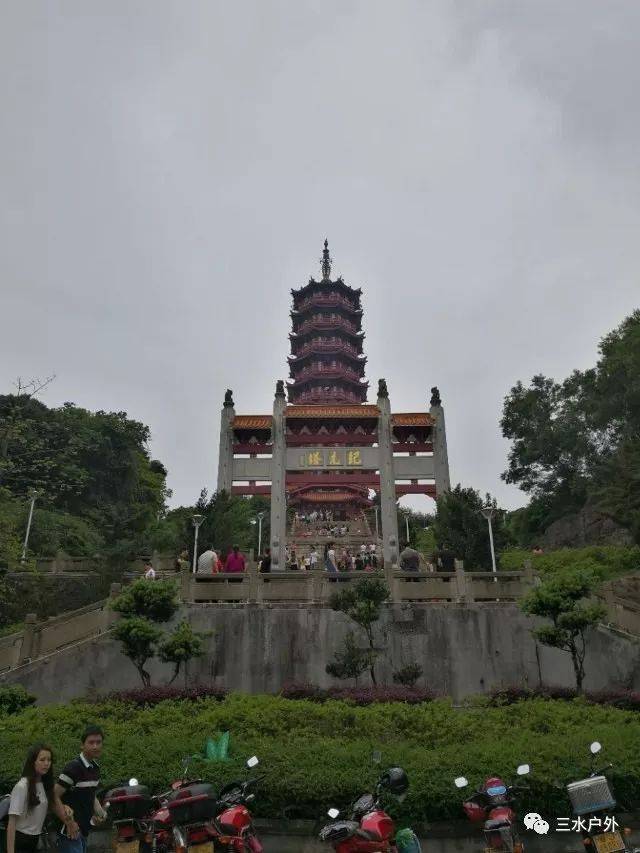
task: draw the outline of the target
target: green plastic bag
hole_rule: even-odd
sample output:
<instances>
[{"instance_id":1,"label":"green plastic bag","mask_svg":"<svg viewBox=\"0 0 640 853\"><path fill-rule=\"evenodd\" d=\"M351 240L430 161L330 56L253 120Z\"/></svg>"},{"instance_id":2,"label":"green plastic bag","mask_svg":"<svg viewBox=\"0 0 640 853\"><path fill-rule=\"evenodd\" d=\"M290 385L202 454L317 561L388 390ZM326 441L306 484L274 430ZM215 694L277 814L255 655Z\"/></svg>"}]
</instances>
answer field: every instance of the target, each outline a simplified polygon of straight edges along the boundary
<instances>
[{"instance_id":1,"label":"green plastic bag","mask_svg":"<svg viewBox=\"0 0 640 853\"><path fill-rule=\"evenodd\" d=\"M207 761L229 761L228 755L230 739L230 734L228 731L223 733L221 737L217 740L211 737L206 740L203 753L193 757L203 759Z\"/></svg>"},{"instance_id":2,"label":"green plastic bag","mask_svg":"<svg viewBox=\"0 0 640 853\"><path fill-rule=\"evenodd\" d=\"M398 853L421 853L421 846L419 840L411 828L406 828L398 831L396 835L396 842Z\"/></svg>"}]
</instances>

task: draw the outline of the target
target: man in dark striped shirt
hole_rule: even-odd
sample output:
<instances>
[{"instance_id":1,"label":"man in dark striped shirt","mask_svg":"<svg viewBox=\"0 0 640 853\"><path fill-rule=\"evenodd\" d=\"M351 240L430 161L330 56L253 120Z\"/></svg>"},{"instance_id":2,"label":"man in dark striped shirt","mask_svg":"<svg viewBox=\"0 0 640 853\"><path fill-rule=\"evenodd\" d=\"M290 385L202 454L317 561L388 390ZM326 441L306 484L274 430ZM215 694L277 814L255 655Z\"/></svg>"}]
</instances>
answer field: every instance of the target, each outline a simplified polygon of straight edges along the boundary
<instances>
[{"instance_id":1,"label":"man in dark striped shirt","mask_svg":"<svg viewBox=\"0 0 640 853\"><path fill-rule=\"evenodd\" d=\"M79 756L68 762L60 773L54 789L64 805L71 807L74 815L75 825L64 825L58 837L58 847L61 853L86 853L87 839L92 827L105 819L106 814L96 796L100 778L100 770L97 760L101 755L104 737L102 730L96 726L88 726L81 739L82 749Z\"/></svg>"}]
</instances>

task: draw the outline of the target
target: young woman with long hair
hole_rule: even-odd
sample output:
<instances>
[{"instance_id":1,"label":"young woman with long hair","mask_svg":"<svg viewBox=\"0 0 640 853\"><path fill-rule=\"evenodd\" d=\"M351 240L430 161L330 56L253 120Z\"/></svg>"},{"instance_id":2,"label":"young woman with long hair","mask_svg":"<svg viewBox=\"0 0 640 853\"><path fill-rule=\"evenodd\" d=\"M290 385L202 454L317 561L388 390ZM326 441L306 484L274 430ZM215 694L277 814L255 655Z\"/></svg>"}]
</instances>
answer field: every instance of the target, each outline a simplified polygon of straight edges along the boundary
<instances>
[{"instance_id":1,"label":"young woman with long hair","mask_svg":"<svg viewBox=\"0 0 640 853\"><path fill-rule=\"evenodd\" d=\"M54 792L53 753L48 745L40 743L32 746L27 755L21 777L11 792L7 830L7 853L35 853L48 811L52 809L71 831L77 830L71 811L63 805Z\"/></svg>"}]
</instances>

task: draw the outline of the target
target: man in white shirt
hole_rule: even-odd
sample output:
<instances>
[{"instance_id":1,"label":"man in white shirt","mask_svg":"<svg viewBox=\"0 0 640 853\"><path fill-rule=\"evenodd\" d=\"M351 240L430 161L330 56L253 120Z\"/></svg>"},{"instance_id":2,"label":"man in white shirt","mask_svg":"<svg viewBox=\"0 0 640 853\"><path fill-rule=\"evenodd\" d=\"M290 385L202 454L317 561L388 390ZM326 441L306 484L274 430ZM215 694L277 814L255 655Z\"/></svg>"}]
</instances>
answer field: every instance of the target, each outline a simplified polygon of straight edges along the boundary
<instances>
[{"instance_id":1,"label":"man in white shirt","mask_svg":"<svg viewBox=\"0 0 640 853\"><path fill-rule=\"evenodd\" d=\"M144 578L148 580L156 580L156 572L153 566L150 563L145 566Z\"/></svg>"},{"instance_id":2,"label":"man in white shirt","mask_svg":"<svg viewBox=\"0 0 640 853\"><path fill-rule=\"evenodd\" d=\"M197 574L213 574L213 566L217 564L217 555L212 546L208 546L210 547L199 556L197 563Z\"/></svg>"}]
</instances>

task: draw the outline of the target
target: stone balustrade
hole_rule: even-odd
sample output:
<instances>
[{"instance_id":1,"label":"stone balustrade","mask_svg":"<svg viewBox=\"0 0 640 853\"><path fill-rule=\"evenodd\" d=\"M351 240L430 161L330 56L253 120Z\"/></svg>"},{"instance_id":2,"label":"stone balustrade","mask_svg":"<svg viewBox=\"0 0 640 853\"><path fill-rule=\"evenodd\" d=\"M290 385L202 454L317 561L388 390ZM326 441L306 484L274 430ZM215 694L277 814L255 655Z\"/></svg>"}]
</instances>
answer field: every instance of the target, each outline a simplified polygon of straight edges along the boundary
<instances>
[{"instance_id":1,"label":"stone balustrade","mask_svg":"<svg viewBox=\"0 0 640 853\"><path fill-rule=\"evenodd\" d=\"M108 598L76 610L39 622L33 613L26 615L24 630L0 639L0 674L36 659L45 657L59 650L96 637L108 631L118 617L108 606ZM120 592L120 584L112 584L110 597L116 597Z\"/></svg>"},{"instance_id":2,"label":"stone balustrade","mask_svg":"<svg viewBox=\"0 0 640 853\"><path fill-rule=\"evenodd\" d=\"M414 602L454 602L513 601L519 599L533 586L535 577L530 567L519 572L466 572L460 567L453 573L422 573L406 572L394 569L376 572L353 571L330 574L323 570L275 572L265 575L260 574L255 565L251 565L245 574L194 575L185 573L182 577L182 598L188 602L215 603L241 601L252 603L277 602L325 605L333 593L365 577L377 577L386 582L389 588L391 601L395 603Z\"/></svg>"}]
</instances>

